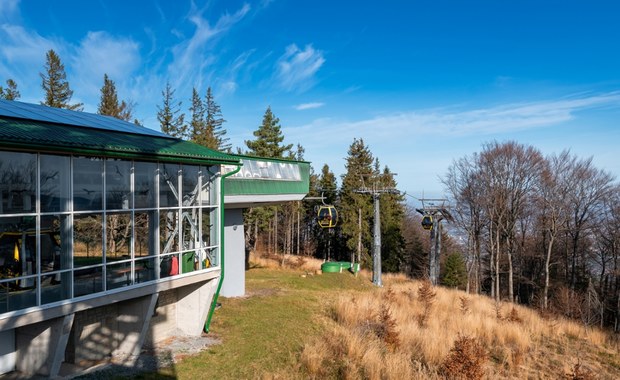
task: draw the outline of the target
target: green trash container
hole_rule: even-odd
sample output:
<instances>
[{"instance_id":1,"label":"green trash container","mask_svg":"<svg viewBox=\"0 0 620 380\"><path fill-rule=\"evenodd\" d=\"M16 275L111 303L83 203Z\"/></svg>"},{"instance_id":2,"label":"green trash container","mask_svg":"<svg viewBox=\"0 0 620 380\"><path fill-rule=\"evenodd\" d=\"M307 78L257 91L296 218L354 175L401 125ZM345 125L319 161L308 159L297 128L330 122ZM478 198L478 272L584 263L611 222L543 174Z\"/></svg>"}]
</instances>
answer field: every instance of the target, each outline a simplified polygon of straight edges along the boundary
<instances>
[{"instance_id":1,"label":"green trash container","mask_svg":"<svg viewBox=\"0 0 620 380\"><path fill-rule=\"evenodd\" d=\"M182 273L187 273L191 272L195 270L195 253L193 252L187 252L182 254Z\"/></svg>"},{"instance_id":2,"label":"green trash container","mask_svg":"<svg viewBox=\"0 0 620 380\"><path fill-rule=\"evenodd\" d=\"M341 272L341 263L337 262L326 262L321 265L321 269L323 273L336 273Z\"/></svg>"}]
</instances>

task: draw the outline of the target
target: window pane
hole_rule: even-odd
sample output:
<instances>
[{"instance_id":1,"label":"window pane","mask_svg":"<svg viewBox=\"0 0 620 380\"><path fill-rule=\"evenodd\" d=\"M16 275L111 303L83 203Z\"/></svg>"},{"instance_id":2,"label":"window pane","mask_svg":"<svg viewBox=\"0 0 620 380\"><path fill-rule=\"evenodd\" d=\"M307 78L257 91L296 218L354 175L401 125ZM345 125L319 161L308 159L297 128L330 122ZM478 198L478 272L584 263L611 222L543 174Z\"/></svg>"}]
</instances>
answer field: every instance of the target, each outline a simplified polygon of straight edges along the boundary
<instances>
[{"instance_id":1,"label":"window pane","mask_svg":"<svg viewBox=\"0 0 620 380\"><path fill-rule=\"evenodd\" d=\"M179 265L178 254L171 255L166 255L160 259L160 278L164 278L166 277L178 275L180 270Z\"/></svg>"},{"instance_id":2,"label":"window pane","mask_svg":"<svg viewBox=\"0 0 620 380\"><path fill-rule=\"evenodd\" d=\"M151 211L149 212L136 212L134 217L135 219L135 240L136 244L135 249L135 257L148 256L152 256L156 254L155 250L156 224L155 225L157 212L155 211Z\"/></svg>"},{"instance_id":3,"label":"window pane","mask_svg":"<svg viewBox=\"0 0 620 380\"><path fill-rule=\"evenodd\" d=\"M0 152L0 184L2 184L0 194L0 214L28 213L35 212L36 198L36 155L34 154L7 152Z\"/></svg>"},{"instance_id":4,"label":"window pane","mask_svg":"<svg viewBox=\"0 0 620 380\"><path fill-rule=\"evenodd\" d=\"M156 183L157 163L137 162L134 164L135 198L136 208L152 208L156 207L155 200Z\"/></svg>"},{"instance_id":5,"label":"window pane","mask_svg":"<svg viewBox=\"0 0 620 380\"><path fill-rule=\"evenodd\" d=\"M219 240L216 225L218 208L202 209L202 241L204 247L214 247L212 248L201 250L201 260L203 268L213 266L219 265L217 254L218 254L218 249L213 246L217 246Z\"/></svg>"},{"instance_id":6,"label":"window pane","mask_svg":"<svg viewBox=\"0 0 620 380\"><path fill-rule=\"evenodd\" d=\"M160 207L179 207L178 194L178 179L179 165L173 164L166 164L162 163L160 166L159 176L160 180L159 184L160 188Z\"/></svg>"},{"instance_id":7,"label":"window pane","mask_svg":"<svg viewBox=\"0 0 620 380\"><path fill-rule=\"evenodd\" d=\"M130 213L108 213L106 216L106 258L107 262L127 259L131 258L131 238L132 234L131 215Z\"/></svg>"},{"instance_id":8,"label":"window pane","mask_svg":"<svg viewBox=\"0 0 620 380\"><path fill-rule=\"evenodd\" d=\"M183 203L184 208L185 207L195 206L199 205L200 188L198 188L199 166L183 165L182 174Z\"/></svg>"},{"instance_id":9,"label":"window pane","mask_svg":"<svg viewBox=\"0 0 620 380\"><path fill-rule=\"evenodd\" d=\"M53 271L57 271L71 268L71 244L69 216L64 215L41 216L41 235L40 239L41 251L41 270L43 273Z\"/></svg>"},{"instance_id":10,"label":"window pane","mask_svg":"<svg viewBox=\"0 0 620 380\"><path fill-rule=\"evenodd\" d=\"M70 156L40 155L40 163L41 209L42 212L60 212L69 210L70 188Z\"/></svg>"},{"instance_id":11,"label":"window pane","mask_svg":"<svg viewBox=\"0 0 620 380\"><path fill-rule=\"evenodd\" d=\"M86 157L75 157L73 161L73 192L74 210L78 211L87 210L102 210L102 184L103 162L100 158Z\"/></svg>"},{"instance_id":12,"label":"window pane","mask_svg":"<svg viewBox=\"0 0 620 380\"><path fill-rule=\"evenodd\" d=\"M13 278L23 276L31 275L36 273L36 219L33 217L5 217L0 219L0 279ZM20 281L17 286L30 286Z\"/></svg>"},{"instance_id":13,"label":"window pane","mask_svg":"<svg viewBox=\"0 0 620 380\"><path fill-rule=\"evenodd\" d=\"M41 303L44 304L55 302L71 298L71 286L72 274L69 270L64 272L56 273L42 276Z\"/></svg>"},{"instance_id":14,"label":"window pane","mask_svg":"<svg viewBox=\"0 0 620 380\"><path fill-rule=\"evenodd\" d=\"M103 290L102 285L102 266L80 270L74 271L74 297L78 297L84 295L100 292Z\"/></svg>"},{"instance_id":15,"label":"window pane","mask_svg":"<svg viewBox=\"0 0 620 380\"><path fill-rule=\"evenodd\" d=\"M36 291L37 281L36 276L32 278L24 279L18 282L14 281L8 281L0 282L0 313L23 309L37 305L36 300ZM28 286L24 288L23 283L28 280Z\"/></svg>"},{"instance_id":16,"label":"window pane","mask_svg":"<svg viewBox=\"0 0 620 380\"><path fill-rule=\"evenodd\" d=\"M101 264L103 255L102 238L102 214L86 214L84 215L75 215L74 218L74 267L79 267L97 264Z\"/></svg>"},{"instance_id":17,"label":"window pane","mask_svg":"<svg viewBox=\"0 0 620 380\"><path fill-rule=\"evenodd\" d=\"M170 210L160 210L160 221L159 225L160 231L160 254L165 254L178 251L179 247L178 245L179 239L179 227L178 212Z\"/></svg>"},{"instance_id":18,"label":"window pane","mask_svg":"<svg viewBox=\"0 0 620 380\"><path fill-rule=\"evenodd\" d=\"M151 281L156 279L156 275L158 268L158 260L155 258L149 258L145 259L135 260L135 282L138 283L144 282Z\"/></svg>"},{"instance_id":19,"label":"window pane","mask_svg":"<svg viewBox=\"0 0 620 380\"><path fill-rule=\"evenodd\" d=\"M133 207L131 193L131 175L132 165L131 161L125 161L110 159L106 160L106 209L111 210L128 209Z\"/></svg>"},{"instance_id":20,"label":"window pane","mask_svg":"<svg viewBox=\"0 0 620 380\"><path fill-rule=\"evenodd\" d=\"M123 262L125 263L113 264L107 266L106 277L106 289L110 290L111 289L119 288L125 286L131 285L132 281L131 276L131 262Z\"/></svg>"}]
</instances>

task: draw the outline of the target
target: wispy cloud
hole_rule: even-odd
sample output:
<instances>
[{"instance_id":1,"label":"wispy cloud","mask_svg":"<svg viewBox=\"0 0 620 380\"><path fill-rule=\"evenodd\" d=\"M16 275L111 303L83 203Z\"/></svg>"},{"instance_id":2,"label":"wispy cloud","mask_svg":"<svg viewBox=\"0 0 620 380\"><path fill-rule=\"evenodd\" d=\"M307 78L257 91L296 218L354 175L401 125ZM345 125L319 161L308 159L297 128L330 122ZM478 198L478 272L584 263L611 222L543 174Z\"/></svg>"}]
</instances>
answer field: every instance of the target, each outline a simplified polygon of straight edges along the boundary
<instances>
[{"instance_id":1,"label":"wispy cloud","mask_svg":"<svg viewBox=\"0 0 620 380\"><path fill-rule=\"evenodd\" d=\"M227 13L221 16L213 27L202 15L202 10L193 9L188 18L191 23L195 26L195 30L192 36L180 42L172 48L173 60L169 67L169 75L174 78L175 87L185 86L190 82L194 83L197 87L201 87L205 79L205 69L216 60L216 56L212 53L211 49L213 46L209 44L241 20L250 10L249 4L244 4L239 10L232 14Z\"/></svg>"},{"instance_id":2,"label":"wispy cloud","mask_svg":"<svg viewBox=\"0 0 620 380\"><path fill-rule=\"evenodd\" d=\"M311 87L315 81L315 75L325 62L322 51L316 50L311 45L307 45L303 51L294 44L287 46L285 53L277 60L276 67L275 77L281 87L288 91L304 91Z\"/></svg>"},{"instance_id":3,"label":"wispy cloud","mask_svg":"<svg viewBox=\"0 0 620 380\"><path fill-rule=\"evenodd\" d=\"M2 0L0 3L0 23L12 20L19 15L19 6L20 0Z\"/></svg>"},{"instance_id":4,"label":"wispy cloud","mask_svg":"<svg viewBox=\"0 0 620 380\"><path fill-rule=\"evenodd\" d=\"M326 103L318 102L312 102L310 103L303 103L295 106L294 108L297 110L305 110L319 108L324 106L325 104Z\"/></svg>"},{"instance_id":5,"label":"wispy cloud","mask_svg":"<svg viewBox=\"0 0 620 380\"><path fill-rule=\"evenodd\" d=\"M82 39L71 60L71 65L77 79L76 84L80 86L82 96L98 96L103 82L103 75L106 74L117 83L117 90L122 86L128 86L132 80L135 70L140 66L141 60L138 43L129 38L116 37L104 32L90 32Z\"/></svg>"}]
</instances>

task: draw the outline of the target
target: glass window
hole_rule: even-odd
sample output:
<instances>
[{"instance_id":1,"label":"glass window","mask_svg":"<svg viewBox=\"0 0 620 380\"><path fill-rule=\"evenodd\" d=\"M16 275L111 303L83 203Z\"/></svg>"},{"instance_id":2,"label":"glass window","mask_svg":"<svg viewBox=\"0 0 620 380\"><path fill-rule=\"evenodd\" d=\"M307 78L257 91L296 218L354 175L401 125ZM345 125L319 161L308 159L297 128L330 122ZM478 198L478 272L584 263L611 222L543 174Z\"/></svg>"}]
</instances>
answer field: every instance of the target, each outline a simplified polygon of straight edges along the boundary
<instances>
[{"instance_id":1,"label":"glass window","mask_svg":"<svg viewBox=\"0 0 620 380\"><path fill-rule=\"evenodd\" d=\"M69 210L70 188L70 157L66 156L44 155L40 155L40 192L41 212L61 212Z\"/></svg>"},{"instance_id":2,"label":"glass window","mask_svg":"<svg viewBox=\"0 0 620 380\"><path fill-rule=\"evenodd\" d=\"M179 207L178 192L178 185L179 165L177 164L161 163L159 172L160 200L159 207Z\"/></svg>"},{"instance_id":3,"label":"glass window","mask_svg":"<svg viewBox=\"0 0 620 380\"><path fill-rule=\"evenodd\" d=\"M157 211L150 211L148 212L136 212L134 217L135 233L135 257L152 256L156 254L155 248L156 226Z\"/></svg>"},{"instance_id":4,"label":"glass window","mask_svg":"<svg viewBox=\"0 0 620 380\"><path fill-rule=\"evenodd\" d=\"M42 276L41 297L42 304L45 304L59 301L71 298L72 279L72 275L71 271L66 271Z\"/></svg>"},{"instance_id":5,"label":"glass window","mask_svg":"<svg viewBox=\"0 0 620 380\"><path fill-rule=\"evenodd\" d=\"M0 219L0 279L14 278L36 274L36 251L37 247L36 238L36 221L35 217L5 217Z\"/></svg>"},{"instance_id":6,"label":"glass window","mask_svg":"<svg viewBox=\"0 0 620 380\"><path fill-rule=\"evenodd\" d=\"M115 264L107 265L106 278L106 289L108 290L130 285L132 284L132 275L131 262L124 262Z\"/></svg>"},{"instance_id":7,"label":"glass window","mask_svg":"<svg viewBox=\"0 0 620 380\"><path fill-rule=\"evenodd\" d=\"M152 208L156 207L155 202L157 165L156 163L140 162L135 162L134 167L134 182L135 200L136 208Z\"/></svg>"},{"instance_id":8,"label":"glass window","mask_svg":"<svg viewBox=\"0 0 620 380\"><path fill-rule=\"evenodd\" d=\"M140 259L135 261L135 282L138 283L150 281L157 279L156 275L158 272L158 265L159 261L155 258L148 258L146 259Z\"/></svg>"},{"instance_id":9,"label":"glass window","mask_svg":"<svg viewBox=\"0 0 620 380\"><path fill-rule=\"evenodd\" d=\"M40 255L41 263L41 273L71 269L71 247L70 224L69 215L50 215L41 217Z\"/></svg>"},{"instance_id":10,"label":"glass window","mask_svg":"<svg viewBox=\"0 0 620 380\"><path fill-rule=\"evenodd\" d=\"M183 165L182 174L182 180L183 206L186 207L196 206L200 204L199 201L200 196L199 181L199 166Z\"/></svg>"},{"instance_id":11,"label":"glass window","mask_svg":"<svg viewBox=\"0 0 620 380\"><path fill-rule=\"evenodd\" d=\"M102 210L102 186L103 162L100 158L88 157L75 157L73 161L73 194L74 210L78 211L89 210Z\"/></svg>"},{"instance_id":12,"label":"glass window","mask_svg":"<svg viewBox=\"0 0 620 380\"><path fill-rule=\"evenodd\" d=\"M171 255L166 255L161 257L159 265L160 265L160 278L163 278L178 275L179 273L179 263L178 254L173 254Z\"/></svg>"},{"instance_id":13,"label":"glass window","mask_svg":"<svg viewBox=\"0 0 620 380\"><path fill-rule=\"evenodd\" d=\"M131 258L131 240L132 234L131 213L126 212L124 213L106 213L106 261L108 262L129 259Z\"/></svg>"},{"instance_id":14,"label":"glass window","mask_svg":"<svg viewBox=\"0 0 620 380\"><path fill-rule=\"evenodd\" d=\"M103 291L102 274L102 266L99 266L90 268L79 270L74 271L74 297L78 297Z\"/></svg>"},{"instance_id":15,"label":"glass window","mask_svg":"<svg viewBox=\"0 0 620 380\"><path fill-rule=\"evenodd\" d=\"M103 227L101 214L82 214L74 216L73 234L74 238L73 251L73 255L74 267L80 267L101 264L103 261L103 248L102 243L103 235L102 233Z\"/></svg>"},{"instance_id":16,"label":"glass window","mask_svg":"<svg viewBox=\"0 0 620 380\"><path fill-rule=\"evenodd\" d=\"M0 152L0 214L5 214L28 213L35 212L36 200L36 175L37 163L35 154L8 152Z\"/></svg>"},{"instance_id":17,"label":"glass window","mask_svg":"<svg viewBox=\"0 0 620 380\"><path fill-rule=\"evenodd\" d=\"M131 180L132 162L113 159L108 159L106 162L106 209L111 210L128 209L133 207L133 200L131 196Z\"/></svg>"},{"instance_id":18,"label":"glass window","mask_svg":"<svg viewBox=\"0 0 620 380\"><path fill-rule=\"evenodd\" d=\"M174 210L160 210L159 226L160 238L160 254L162 255L173 252L177 252L179 249L179 226L180 224L178 211Z\"/></svg>"}]
</instances>

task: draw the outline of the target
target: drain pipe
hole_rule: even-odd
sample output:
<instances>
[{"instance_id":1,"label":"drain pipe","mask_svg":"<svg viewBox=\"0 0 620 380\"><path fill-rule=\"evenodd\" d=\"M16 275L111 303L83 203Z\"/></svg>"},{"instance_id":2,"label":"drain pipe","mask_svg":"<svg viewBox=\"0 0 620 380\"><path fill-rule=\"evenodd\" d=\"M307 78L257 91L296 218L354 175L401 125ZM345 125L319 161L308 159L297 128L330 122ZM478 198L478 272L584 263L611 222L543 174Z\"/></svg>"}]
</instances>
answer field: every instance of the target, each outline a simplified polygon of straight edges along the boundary
<instances>
[{"instance_id":1,"label":"drain pipe","mask_svg":"<svg viewBox=\"0 0 620 380\"><path fill-rule=\"evenodd\" d=\"M220 229L221 227L220 236L220 263L221 273L217 288L215 293L213 299L204 329L205 332L209 333L210 324L214 313L221 288L223 283L225 270L225 261L224 257L225 239L224 217L225 201L225 178L229 177L237 173L242 169L240 164L236 169L221 176L220 185Z\"/></svg>"}]
</instances>

